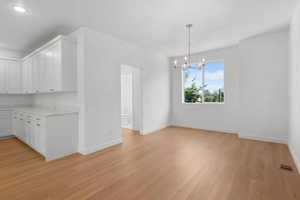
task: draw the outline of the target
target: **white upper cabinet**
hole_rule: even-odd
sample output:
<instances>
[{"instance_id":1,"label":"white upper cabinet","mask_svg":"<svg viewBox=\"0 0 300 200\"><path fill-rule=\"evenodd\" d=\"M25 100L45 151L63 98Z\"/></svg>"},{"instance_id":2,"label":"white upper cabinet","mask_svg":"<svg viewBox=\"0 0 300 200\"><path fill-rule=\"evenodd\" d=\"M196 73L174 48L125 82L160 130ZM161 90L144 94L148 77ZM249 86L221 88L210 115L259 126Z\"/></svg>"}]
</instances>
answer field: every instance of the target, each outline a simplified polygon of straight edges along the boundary
<instances>
[{"instance_id":1,"label":"white upper cabinet","mask_svg":"<svg viewBox=\"0 0 300 200\"><path fill-rule=\"evenodd\" d=\"M44 86L46 81L45 78L45 69L43 52L39 52L33 56L33 86L35 93L39 93L46 92Z\"/></svg>"},{"instance_id":2,"label":"white upper cabinet","mask_svg":"<svg viewBox=\"0 0 300 200\"><path fill-rule=\"evenodd\" d=\"M0 93L9 94L22 94L20 93L29 94L43 93L58 92L72 92L77 90L77 60L76 56L77 52L76 47L76 41L68 37L63 36L59 36L54 39L24 58L22 60L22 65L18 60L10 59L0 59Z\"/></svg>"},{"instance_id":3,"label":"white upper cabinet","mask_svg":"<svg viewBox=\"0 0 300 200\"><path fill-rule=\"evenodd\" d=\"M15 94L17 94L22 93L21 82L22 79L21 74L21 65L19 61L3 59L1 60L0 61L0 93Z\"/></svg>"},{"instance_id":4,"label":"white upper cabinet","mask_svg":"<svg viewBox=\"0 0 300 200\"><path fill-rule=\"evenodd\" d=\"M14 94L18 94L22 93L21 84L21 66L20 62L14 61L9 61L7 62L6 73L6 78L7 76L6 82L6 86L8 93Z\"/></svg>"},{"instance_id":5,"label":"white upper cabinet","mask_svg":"<svg viewBox=\"0 0 300 200\"><path fill-rule=\"evenodd\" d=\"M61 62L61 58L60 43L58 42L49 47L44 53L45 66L44 71L45 69L45 75L44 80L46 81L45 85L45 89L47 92L51 92L69 90L68 88L64 87L63 88L62 82L63 74ZM65 74L64 78L69 78ZM72 89L70 90L74 90L76 89ZM72 66L75 67L76 69L76 66Z\"/></svg>"},{"instance_id":6,"label":"white upper cabinet","mask_svg":"<svg viewBox=\"0 0 300 200\"><path fill-rule=\"evenodd\" d=\"M33 82L33 73L32 58L28 58L27 60L23 62L22 71L23 69L22 75L22 79L23 93L28 94L34 93Z\"/></svg>"},{"instance_id":7,"label":"white upper cabinet","mask_svg":"<svg viewBox=\"0 0 300 200\"><path fill-rule=\"evenodd\" d=\"M59 36L28 56L23 59L23 77L27 77L31 76L32 84L28 83L28 80L23 81L23 91L33 91L33 93L65 92L70 91L77 91L77 68L76 47L76 43L73 39L63 36ZM31 75L24 75L28 73L31 73ZM27 66L31 64L31 67Z\"/></svg>"},{"instance_id":8,"label":"white upper cabinet","mask_svg":"<svg viewBox=\"0 0 300 200\"><path fill-rule=\"evenodd\" d=\"M5 66L6 65L4 60L0 60L0 93L6 93L6 87L5 83L6 81L5 82L6 77Z\"/></svg>"}]
</instances>

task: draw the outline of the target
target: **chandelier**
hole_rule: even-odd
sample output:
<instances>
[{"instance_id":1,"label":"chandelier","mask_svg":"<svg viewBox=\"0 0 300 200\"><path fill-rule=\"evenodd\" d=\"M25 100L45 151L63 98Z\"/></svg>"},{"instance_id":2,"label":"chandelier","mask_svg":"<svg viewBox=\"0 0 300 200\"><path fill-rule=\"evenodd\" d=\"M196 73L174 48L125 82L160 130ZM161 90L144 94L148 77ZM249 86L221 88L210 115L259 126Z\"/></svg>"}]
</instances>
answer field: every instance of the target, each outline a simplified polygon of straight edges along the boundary
<instances>
[{"instance_id":1,"label":"chandelier","mask_svg":"<svg viewBox=\"0 0 300 200\"><path fill-rule=\"evenodd\" d=\"M183 59L183 61L179 63L184 63L182 64L184 65L180 64L178 67L178 61L176 60L174 60L174 68L190 68L192 67L191 56L191 29L193 25L191 24L187 24L186 26L185 24L186 30L186 48L187 52ZM205 61L205 59L202 59L202 63L199 64L199 67L204 67Z\"/></svg>"}]
</instances>

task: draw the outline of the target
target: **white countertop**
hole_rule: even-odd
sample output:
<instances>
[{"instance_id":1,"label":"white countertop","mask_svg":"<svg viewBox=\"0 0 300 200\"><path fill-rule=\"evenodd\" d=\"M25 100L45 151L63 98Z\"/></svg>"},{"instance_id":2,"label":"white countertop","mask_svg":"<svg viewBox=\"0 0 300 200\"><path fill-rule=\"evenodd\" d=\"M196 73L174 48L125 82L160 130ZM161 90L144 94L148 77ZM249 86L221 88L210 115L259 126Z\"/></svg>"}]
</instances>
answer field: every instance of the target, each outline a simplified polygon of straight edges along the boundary
<instances>
[{"instance_id":1,"label":"white countertop","mask_svg":"<svg viewBox=\"0 0 300 200\"><path fill-rule=\"evenodd\" d=\"M21 105L0 105L0 111L9 111L15 108L16 107L20 106ZM23 105L21 106L26 106L27 105Z\"/></svg>"},{"instance_id":2,"label":"white countertop","mask_svg":"<svg viewBox=\"0 0 300 200\"><path fill-rule=\"evenodd\" d=\"M78 114L79 112L80 111L76 108L49 108L43 107L25 106L0 106L0 110L4 111L8 110L15 111L24 112L36 115L49 116L67 115L72 114Z\"/></svg>"}]
</instances>

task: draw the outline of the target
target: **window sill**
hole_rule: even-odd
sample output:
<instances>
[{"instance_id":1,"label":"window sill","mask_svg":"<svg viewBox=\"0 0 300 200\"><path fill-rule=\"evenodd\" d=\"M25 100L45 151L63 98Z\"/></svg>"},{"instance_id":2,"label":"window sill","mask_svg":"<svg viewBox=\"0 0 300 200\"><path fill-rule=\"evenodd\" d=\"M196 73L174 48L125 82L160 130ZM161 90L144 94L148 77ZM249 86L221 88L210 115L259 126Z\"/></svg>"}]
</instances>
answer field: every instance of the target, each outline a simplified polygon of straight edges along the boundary
<instances>
[{"instance_id":1,"label":"window sill","mask_svg":"<svg viewBox=\"0 0 300 200\"><path fill-rule=\"evenodd\" d=\"M225 105L225 102L219 103L215 102L209 103L210 102L206 103L185 103L185 102L181 104L186 105Z\"/></svg>"}]
</instances>

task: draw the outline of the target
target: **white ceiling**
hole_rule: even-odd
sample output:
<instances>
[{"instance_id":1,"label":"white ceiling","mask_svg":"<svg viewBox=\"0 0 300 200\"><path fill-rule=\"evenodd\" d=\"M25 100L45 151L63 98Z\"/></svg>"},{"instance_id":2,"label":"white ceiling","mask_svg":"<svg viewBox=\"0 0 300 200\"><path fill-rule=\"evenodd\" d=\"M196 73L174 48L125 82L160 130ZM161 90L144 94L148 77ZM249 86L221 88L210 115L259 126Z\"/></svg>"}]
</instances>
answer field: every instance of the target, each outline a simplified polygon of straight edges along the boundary
<instances>
[{"instance_id":1,"label":"white ceiling","mask_svg":"<svg viewBox=\"0 0 300 200\"><path fill-rule=\"evenodd\" d=\"M29 51L58 34L65 34L70 32L83 25L110 34L138 45L162 50L169 55L174 55L183 54L185 50L185 32L184 25L191 22L194 26L192 30L192 43L193 51L198 51L233 44L246 37L280 26L287 25L292 11L298 0L23 0L26 7L30 10L30 14L23 16L12 11L9 7L13 0L1 0L0 5L0 47L24 51Z\"/></svg>"},{"instance_id":2,"label":"white ceiling","mask_svg":"<svg viewBox=\"0 0 300 200\"><path fill-rule=\"evenodd\" d=\"M76 0L22 0L24 1L16 0L0 0L0 47L27 52L39 46L48 40L59 34L66 34L73 30L80 25L79 22L78 4L75 4ZM24 15L14 12L11 7L14 2L23 2L26 8L29 10L29 14Z\"/></svg>"}]
</instances>

